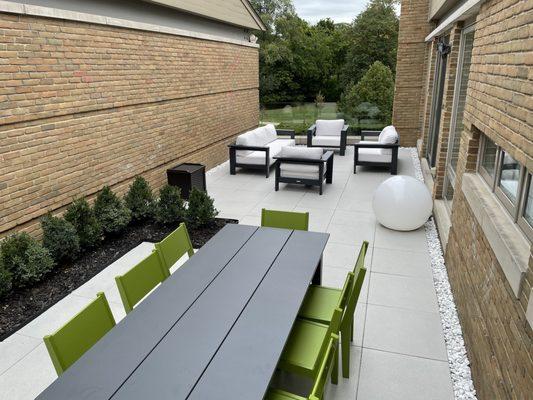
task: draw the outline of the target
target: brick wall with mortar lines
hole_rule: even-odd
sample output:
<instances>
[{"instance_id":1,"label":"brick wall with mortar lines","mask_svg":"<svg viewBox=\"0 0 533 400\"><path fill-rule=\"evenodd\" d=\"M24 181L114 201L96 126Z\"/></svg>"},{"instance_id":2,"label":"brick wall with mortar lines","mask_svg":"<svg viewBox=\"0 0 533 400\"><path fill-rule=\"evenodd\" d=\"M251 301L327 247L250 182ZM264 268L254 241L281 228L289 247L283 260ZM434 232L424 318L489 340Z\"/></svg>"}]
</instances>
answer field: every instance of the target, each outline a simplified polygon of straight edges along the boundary
<instances>
[{"instance_id":1,"label":"brick wall with mortar lines","mask_svg":"<svg viewBox=\"0 0 533 400\"><path fill-rule=\"evenodd\" d=\"M424 38L429 33L431 25L427 22L428 10L428 0L403 0L401 6L401 13L398 45L394 101L392 122L399 132L402 146L415 146L420 133L420 127L419 123L421 110L420 100L423 95L425 66L420 60L425 48Z\"/></svg>"},{"instance_id":2,"label":"brick wall with mortar lines","mask_svg":"<svg viewBox=\"0 0 533 400\"><path fill-rule=\"evenodd\" d=\"M110 184L120 192L124 191L135 176L141 174L147 177L156 189L164 183L166 168L181 161L201 162L211 167L227 159L227 144L240 132L257 125L259 117L258 96L258 50L254 48L163 34L51 19L4 14L0 14L0 201L0 237L16 228L34 231L38 226L38 218L47 211L61 211L76 196L92 196L105 184Z\"/></svg>"},{"instance_id":3,"label":"brick wall with mortar lines","mask_svg":"<svg viewBox=\"0 0 533 400\"><path fill-rule=\"evenodd\" d=\"M533 262L531 257L518 300L514 296L491 248L460 189L463 172L476 172L479 139L482 133L488 136L531 170L533 153L533 104L531 95L533 91L532 56L533 44L531 27L533 22L533 3L524 1L506 0L485 2L477 16L474 43L465 107L464 124L459 153L457 181L452 213L452 225L446 251L446 262L463 329L479 399L524 399L530 396L533 385L533 332L524 317L533 282Z\"/></svg>"}]
</instances>

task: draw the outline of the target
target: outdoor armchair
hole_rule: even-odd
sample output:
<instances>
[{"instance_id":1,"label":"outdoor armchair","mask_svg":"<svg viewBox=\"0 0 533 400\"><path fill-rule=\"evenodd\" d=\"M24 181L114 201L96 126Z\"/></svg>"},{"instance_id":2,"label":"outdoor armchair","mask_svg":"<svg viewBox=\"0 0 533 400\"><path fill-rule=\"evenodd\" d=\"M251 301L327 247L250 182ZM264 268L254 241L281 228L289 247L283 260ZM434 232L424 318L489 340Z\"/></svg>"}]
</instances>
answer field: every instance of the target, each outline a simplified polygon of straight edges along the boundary
<instances>
[{"instance_id":1,"label":"outdoor armchair","mask_svg":"<svg viewBox=\"0 0 533 400\"><path fill-rule=\"evenodd\" d=\"M332 183L333 171L333 163L334 155L332 151L325 151L321 148L295 147L287 147L283 148L280 155L276 157L276 169L275 190L279 191L279 182L286 183L301 184L311 186L318 186L320 195L322 195L324 179L328 184Z\"/></svg>"},{"instance_id":2,"label":"outdoor armchair","mask_svg":"<svg viewBox=\"0 0 533 400\"><path fill-rule=\"evenodd\" d=\"M275 162L274 157L278 155L283 147L295 145L294 130L280 129L276 129L272 123L267 125L260 127L242 134L238 136L235 143L229 145L230 174L235 176L237 167L244 168L259 169L264 171L268 179L270 168ZM279 135L285 136L289 136L290 138L279 137Z\"/></svg>"},{"instance_id":3,"label":"outdoor armchair","mask_svg":"<svg viewBox=\"0 0 533 400\"><path fill-rule=\"evenodd\" d=\"M362 141L354 145L354 175L358 165L367 166L380 166L389 167L392 175L397 175L399 143L399 136L393 125L385 127L382 131L362 131L362 136L371 134L375 135L379 132L378 141Z\"/></svg>"},{"instance_id":4,"label":"outdoor armchair","mask_svg":"<svg viewBox=\"0 0 533 400\"><path fill-rule=\"evenodd\" d=\"M339 148L341 156L344 156L347 142L347 135L349 127L342 118L337 120L319 120L307 130L307 147Z\"/></svg>"}]
</instances>

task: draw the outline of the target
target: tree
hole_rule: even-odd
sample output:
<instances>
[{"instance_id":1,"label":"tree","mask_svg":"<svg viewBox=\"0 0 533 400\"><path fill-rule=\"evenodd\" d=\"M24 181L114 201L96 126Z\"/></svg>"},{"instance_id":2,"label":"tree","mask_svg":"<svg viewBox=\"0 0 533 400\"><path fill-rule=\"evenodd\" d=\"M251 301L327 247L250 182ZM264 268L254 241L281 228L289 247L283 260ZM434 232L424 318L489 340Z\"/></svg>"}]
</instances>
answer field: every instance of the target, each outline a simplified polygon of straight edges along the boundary
<instances>
[{"instance_id":1,"label":"tree","mask_svg":"<svg viewBox=\"0 0 533 400\"><path fill-rule=\"evenodd\" d=\"M391 120L394 92L394 81L392 72L389 67L376 60L371 66L357 84L351 84L343 94L339 106L340 110L348 116L359 119L364 118L373 118L378 117L384 124L389 124Z\"/></svg>"},{"instance_id":2,"label":"tree","mask_svg":"<svg viewBox=\"0 0 533 400\"><path fill-rule=\"evenodd\" d=\"M395 72L399 22L398 16L396 14L395 7L398 2L397 0L371 0L366 9L362 13L357 16L352 25L348 40L348 48L341 78L341 84L346 87L353 83L357 83L367 69L376 61L379 61Z\"/></svg>"}]
</instances>

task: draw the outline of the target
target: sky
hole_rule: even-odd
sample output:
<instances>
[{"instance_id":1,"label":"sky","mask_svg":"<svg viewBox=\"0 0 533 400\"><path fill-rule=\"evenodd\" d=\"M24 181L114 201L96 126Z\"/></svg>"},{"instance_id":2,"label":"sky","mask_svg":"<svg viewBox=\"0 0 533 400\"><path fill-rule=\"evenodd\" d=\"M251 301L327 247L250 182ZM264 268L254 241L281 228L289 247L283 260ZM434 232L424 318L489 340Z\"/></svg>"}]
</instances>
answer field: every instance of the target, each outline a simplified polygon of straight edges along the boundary
<instances>
[{"instance_id":1,"label":"sky","mask_svg":"<svg viewBox=\"0 0 533 400\"><path fill-rule=\"evenodd\" d=\"M321 19L329 17L336 22L350 22L364 9L369 0L292 0L298 15L302 18L313 24L317 22Z\"/></svg>"}]
</instances>

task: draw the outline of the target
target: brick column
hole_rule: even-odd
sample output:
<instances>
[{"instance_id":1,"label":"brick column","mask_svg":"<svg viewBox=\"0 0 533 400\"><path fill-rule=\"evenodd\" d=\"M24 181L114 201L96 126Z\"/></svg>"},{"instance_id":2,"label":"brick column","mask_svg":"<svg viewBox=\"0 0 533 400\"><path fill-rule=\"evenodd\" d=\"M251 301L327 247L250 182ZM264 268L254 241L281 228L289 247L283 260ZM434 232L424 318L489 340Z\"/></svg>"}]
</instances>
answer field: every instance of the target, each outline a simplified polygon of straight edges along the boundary
<instances>
[{"instance_id":1,"label":"brick column","mask_svg":"<svg viewBox=\"0 0 533 400\"><path fill-rule=\"evenodd\" d=\"M424 83L422 78L425 71L424 52L426 47L424 40L430 30L431 26L428 22L428 10L429 4L428 0L403 0L401 6L401 13L399 33L394 101L392 121L400 134L402 146L415 146L421 131L420 127L421 99L424 94Z\"/></svg>"},{"instance_id":2,"label":"brick column","mask_svg":"<svg viewBox=\"0 0 533 400\"><path fill-rule=\"evenodd\" d=\"M446 169L446 163L448 146L449 142L455 89L458 61L459 57L460 43L462 27L462 22L455 25L450 33L449 43L451 50L447 57L446 61L447 62L443 93L443 98L439 131L436 164L436 172L434 180L433 198L442 198L443 194L444 180Z\"/></svg>"}]
</instances>

